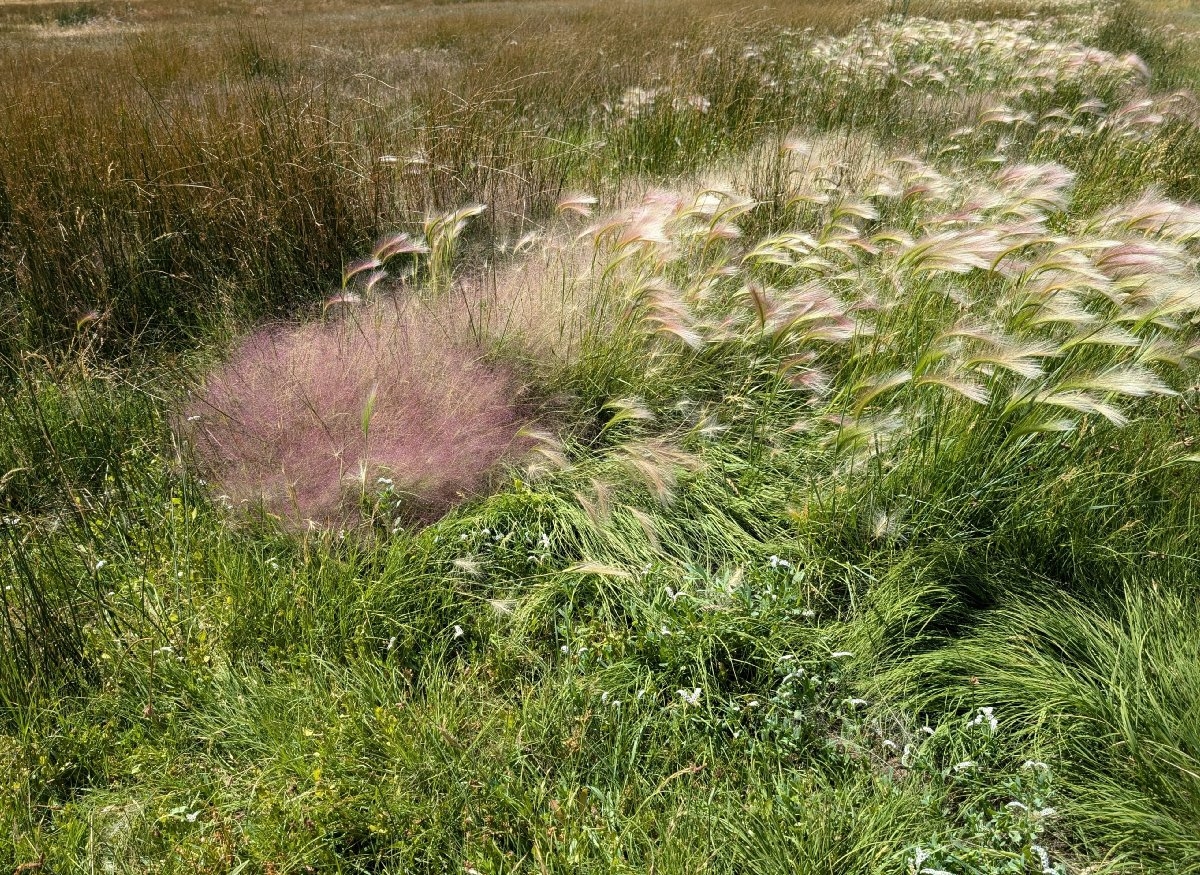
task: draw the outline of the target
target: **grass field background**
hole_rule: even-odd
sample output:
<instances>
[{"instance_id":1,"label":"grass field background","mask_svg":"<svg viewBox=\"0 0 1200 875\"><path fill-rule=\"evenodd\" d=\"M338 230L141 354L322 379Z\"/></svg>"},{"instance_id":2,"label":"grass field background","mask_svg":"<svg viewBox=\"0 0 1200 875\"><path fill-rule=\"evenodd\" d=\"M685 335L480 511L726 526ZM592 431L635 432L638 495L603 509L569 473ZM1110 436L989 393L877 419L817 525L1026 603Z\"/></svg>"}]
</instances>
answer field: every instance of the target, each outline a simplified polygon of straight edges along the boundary
<instances>
[{"instance_id":1,"label":"grass field background","mask_svg":"<svg viewBox=\"0 0 1200 875\"><path fill-rule=\"evenodd\" d=\"M713 2L37 2L0 2L0 869L24 872L1196 873L1200 868L1200 640L1197 634L1200 140L1194 10L1185 4L1038 2L720 4Z\"/></svg>"}]
</instances>

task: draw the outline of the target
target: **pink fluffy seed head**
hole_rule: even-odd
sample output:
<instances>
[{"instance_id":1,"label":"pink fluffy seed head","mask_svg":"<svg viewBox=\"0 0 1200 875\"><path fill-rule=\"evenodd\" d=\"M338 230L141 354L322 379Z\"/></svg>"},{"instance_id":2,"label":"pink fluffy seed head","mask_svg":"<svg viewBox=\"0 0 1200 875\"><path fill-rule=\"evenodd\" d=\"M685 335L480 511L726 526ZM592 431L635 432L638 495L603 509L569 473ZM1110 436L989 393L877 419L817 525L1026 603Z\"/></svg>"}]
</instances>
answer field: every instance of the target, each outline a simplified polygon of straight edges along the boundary
<instances>
[{"instance_id":1,"label":"pink fluffy seed head","mask_svg":"<svg viewBox=\"0 0 1200 875\"><path fill-rule=\"evenodd\" d=\"M362 522L363 499L379 493L383 482L393 491L389 513L411 522L430 522L463 500L486 492L498 467L528 442L518 435L524 423L516 381L506 369L484 361L477 349L448 336L427 316L372 310L344 322L259 330L246 339L207 381L185 413L186 432L199 463L217 489L236 505L262 506L289 528L353 528Z\"/></svg>"}]
</instances>

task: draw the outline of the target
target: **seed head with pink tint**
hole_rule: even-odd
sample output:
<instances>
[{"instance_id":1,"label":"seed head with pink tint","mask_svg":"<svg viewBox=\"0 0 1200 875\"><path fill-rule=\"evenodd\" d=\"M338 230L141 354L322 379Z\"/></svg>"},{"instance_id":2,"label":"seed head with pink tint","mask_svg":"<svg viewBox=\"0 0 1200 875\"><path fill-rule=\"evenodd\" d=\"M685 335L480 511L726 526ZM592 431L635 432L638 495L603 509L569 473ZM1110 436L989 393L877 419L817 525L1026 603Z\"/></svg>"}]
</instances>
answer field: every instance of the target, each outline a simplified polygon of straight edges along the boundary
<instances>
[{"instance_id":1,"label":"seed head with pink tint","mask_svg":"<svg viewBox=\"0 0 1200 875\"><path fill-rule=\"evenodd\" d=\"M233 504L264 507L291 528L347 528L359 524L364 501L385 481L400 499L400 514L409 522L427 522L443 514L461 500L484 492L497 467L517 448L523 423L515 378L503 367L486 362L477 348L447 334L418 313L373 310L344 321L260 330L248 337L209 379L186 413L188 429L198 460Z\"/></svg>"}]
</instances>

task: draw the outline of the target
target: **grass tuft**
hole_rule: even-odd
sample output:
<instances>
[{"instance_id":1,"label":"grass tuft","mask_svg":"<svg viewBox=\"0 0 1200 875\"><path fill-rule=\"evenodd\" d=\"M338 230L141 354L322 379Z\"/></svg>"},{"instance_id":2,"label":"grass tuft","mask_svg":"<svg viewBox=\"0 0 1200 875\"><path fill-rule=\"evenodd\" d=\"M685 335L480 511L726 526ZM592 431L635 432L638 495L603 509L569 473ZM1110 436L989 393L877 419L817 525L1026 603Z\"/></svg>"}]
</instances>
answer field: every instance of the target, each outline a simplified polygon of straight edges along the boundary
<instances>
[{"instance_id":1,"label":"grass tuft","mask_svg":"<svg viewBox=\"0 0 1200 875\"><path fill-rule=\"evenodd\" d=\"M417 305L404 310L382 306L357 310L348 316L306 326L260 330L242 341L185 408L180 429L189 436L202 468L229 507L260 507L293 527L354 528L364 512L382 514L385 527L435 519L456 504L483 491L502 461L519 453L524 416L517 379L501 365L486 363L483 352L463 338L451 336Z\"/></svg>"}]
</instances>

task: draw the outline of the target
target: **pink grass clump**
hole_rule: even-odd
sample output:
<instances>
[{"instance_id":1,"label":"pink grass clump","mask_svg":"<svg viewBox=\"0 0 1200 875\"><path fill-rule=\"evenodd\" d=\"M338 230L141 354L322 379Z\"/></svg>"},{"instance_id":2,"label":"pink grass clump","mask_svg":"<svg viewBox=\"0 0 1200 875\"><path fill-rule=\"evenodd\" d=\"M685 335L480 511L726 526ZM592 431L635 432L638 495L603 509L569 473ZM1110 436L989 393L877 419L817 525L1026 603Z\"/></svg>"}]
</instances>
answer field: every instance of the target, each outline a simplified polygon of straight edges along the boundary
<instances>
[{"instance_id":1,"label":"pink grass clump","mask_svg":"<svg viewBox=\"0 0 1200 875\"><path fill-rule=\"evenodd\" d=\"M363 510L376 496L387 494L389 514L405 522L429 522L462 500L485 492L496 469L519 446L523 420L516 380L505 368L484 361L480 349L449 334L430 316L379 309L359 311L347 321L262 329L249 336L209 378L185 412L188 435L198 460L229 503L263 507L292 528L349 528L361 523Z\"/></svg>"}]
</instances>

